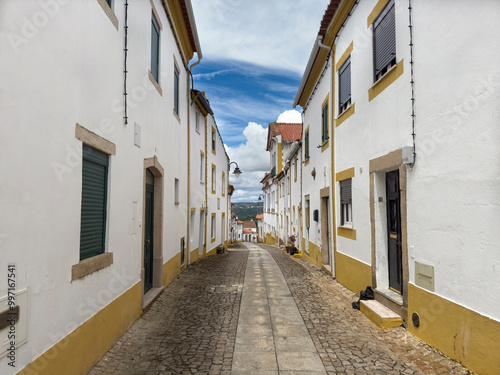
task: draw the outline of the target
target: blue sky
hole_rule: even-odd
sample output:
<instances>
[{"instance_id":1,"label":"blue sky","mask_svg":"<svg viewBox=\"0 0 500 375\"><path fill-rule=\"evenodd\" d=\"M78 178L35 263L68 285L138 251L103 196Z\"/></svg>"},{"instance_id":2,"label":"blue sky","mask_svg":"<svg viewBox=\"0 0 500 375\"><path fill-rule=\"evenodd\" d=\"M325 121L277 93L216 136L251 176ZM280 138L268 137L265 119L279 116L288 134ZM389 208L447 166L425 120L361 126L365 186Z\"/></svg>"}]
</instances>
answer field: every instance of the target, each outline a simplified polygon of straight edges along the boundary
<instances>
[{"instance_id":1,"label":"blue sky","mask_svg":"<svg viewBox=\"0 0 500 375\"><path fill-rule=\"evenodd\" d=\"M286 122L300 122L300 107L293 110L293 102L329 0L223 0L191 0L204 59L193 70L195 89L205 91L211 106L229 157L238 164L243 173L237 180L231 173L229 182L235 186L232 202L243 202L256 201L261 191L260 181L269 169L269 155L266 151L267 129L268 123L279 120Z\"/></svg>"}]
</instances>

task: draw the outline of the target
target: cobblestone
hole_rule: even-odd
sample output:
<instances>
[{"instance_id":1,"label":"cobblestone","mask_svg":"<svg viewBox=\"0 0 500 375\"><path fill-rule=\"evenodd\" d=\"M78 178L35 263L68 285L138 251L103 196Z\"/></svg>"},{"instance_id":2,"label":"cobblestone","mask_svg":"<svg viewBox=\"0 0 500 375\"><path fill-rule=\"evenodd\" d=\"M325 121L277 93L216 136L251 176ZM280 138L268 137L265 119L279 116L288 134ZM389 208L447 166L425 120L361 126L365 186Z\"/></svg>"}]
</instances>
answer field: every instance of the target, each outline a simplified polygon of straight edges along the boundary
<instances>
[{"instance_id":1,"label":"cobblestone","mask_svg":"<svg viewBox=\"0 0 500 375\"><path fill-rule=\"evenodd\" d=\"M249 251L241 244L236 244L231 252L202 259L186 269L165 290L152 306L117 342L89 373L89 375L196 374L231 374L243 286ZM467 370L414 337L401 327L388 330L380 330L358 311L352 309L351 304L358 297L306 260L293 258L273 245L259 245L270 253L280 268L290 290L314 345L328 374L469 374Z\"/></svg>"},{"instance_id":2,"label":"cobblestone","mask_svg":"<svg viewBox=\"0 0 500 375\"><path fill-rule=\"evenodd\" d=\"M406 331L402 326L388 330L380 330L359 311L352 309L351 303L359 298L356 295L341 285L329 275L303 258L294 258L274 246L260 245L271 253L283 273L311 337L329 374L444 374L470 374L465 368L440 353Z\"/></svg>"}]
</instances>

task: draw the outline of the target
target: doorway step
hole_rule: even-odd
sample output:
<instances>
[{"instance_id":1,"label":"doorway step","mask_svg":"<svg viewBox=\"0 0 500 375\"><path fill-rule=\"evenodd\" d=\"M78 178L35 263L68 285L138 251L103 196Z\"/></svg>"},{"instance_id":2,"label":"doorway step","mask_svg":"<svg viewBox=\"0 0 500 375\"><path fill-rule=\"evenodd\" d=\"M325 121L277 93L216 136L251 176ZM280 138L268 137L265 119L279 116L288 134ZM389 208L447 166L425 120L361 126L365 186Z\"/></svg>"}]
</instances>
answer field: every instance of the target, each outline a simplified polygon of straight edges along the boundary
<instances>
[{"instance_id":1,"label":"doorway step","mask_svg":"<svg viewBox=\"0 0 500 375\"><path fill-rule=\"evenodd\" d=\"M360 300L360 311L378 327L381 329L388 329L402 325L403 323L402 317L381 303L376 300Z\"/></svg>"}]
</instances>

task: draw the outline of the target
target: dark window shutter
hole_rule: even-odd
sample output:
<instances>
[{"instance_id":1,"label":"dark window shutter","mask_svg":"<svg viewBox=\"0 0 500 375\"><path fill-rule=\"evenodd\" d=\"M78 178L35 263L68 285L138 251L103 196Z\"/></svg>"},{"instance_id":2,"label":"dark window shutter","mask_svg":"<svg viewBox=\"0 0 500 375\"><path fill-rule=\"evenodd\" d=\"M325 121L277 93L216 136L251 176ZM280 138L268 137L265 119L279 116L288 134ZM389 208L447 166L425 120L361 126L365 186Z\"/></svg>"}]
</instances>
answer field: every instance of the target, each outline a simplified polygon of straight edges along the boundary
<instances>
[{"instance_id":1,"label":"dark window shutter","mask_svg":"<svg viewBox=\"0 0 500 375\"><path fill-rule=\"evenodd\" d=\"M384 10L374 23L374 62L375 76L395 60L396 56L396 44L395 21L395 12L394 1L392 0L388 4Z\"/></svg>"},{"instance_id":2,"label":"dark window shutter","mask_svg":"<svg viewBox=\"0 0 500 375\"><path fill-rule=\"evenodd\" d=\"M105 248L106 207L107 205L107 185L108 163L109 156L101 152L86 145L83 145L82 170L82 194L81 217L80 248L80 260L85 259L103 253Z\"/></svg>"},{"instance_id":3,"label":"dark window shutter","mask_svg":"<svg viewBox=\"0 0 500 375\"><path fill-rule=\"evenodd\" d=\"M309 131L306 131L305 136L305 141L304 139L305 145L305 159L308 159L309 157Z\"/></svg>"},{"instance_id":4,"label":"dark window shutter","mask_svg":"<svg viewBox=\"0 0 500 375\"><path fill-rule=\"evenodd\" d=\"M179 114L179 73L176 68L175 70L174 68L174 109L177 114Z\"/></svg>"},{"instance_id":5,"label":"dark window shutter","mask_svg":"<svg viewBox=\"0 0 500 375\"><path fill-rule=\"evenodd\" d=\"M341 109L351 98L351 62L349 57L339 70L339 108Z\"/></svg>"},{"instance_id":6,"label":"dark window shutter","mask_svg":"<svg viewBox=\"0 0 500 375\"><path fill-rule=\"evenodd\" d=\"M340 196L341 204L348 204L352 203L352 179L346 179L348 180L344 180L340 181Z\"/></svg>"},{"instance_id":7,"label":"dark window shutter","mask_svg":"<svg viewBox=\"0 0 500 375\"><path fill-rule=\"evenodd\" d=\"M328 100L323 107L322 110L322 141L325 142L328 140Z\"/></svg>"},{"instance_id":8,"label":"dark window shutter","mask_svg":"<svg viewBox=\"0 0 500 375\"><path fill-rule=\"evenodd\" d=\"M155 18L153 14L152 19L151 44L151 72L153 76L158 83L159 75L159 40L160 30Z\"/></svg>"}]
</instances>

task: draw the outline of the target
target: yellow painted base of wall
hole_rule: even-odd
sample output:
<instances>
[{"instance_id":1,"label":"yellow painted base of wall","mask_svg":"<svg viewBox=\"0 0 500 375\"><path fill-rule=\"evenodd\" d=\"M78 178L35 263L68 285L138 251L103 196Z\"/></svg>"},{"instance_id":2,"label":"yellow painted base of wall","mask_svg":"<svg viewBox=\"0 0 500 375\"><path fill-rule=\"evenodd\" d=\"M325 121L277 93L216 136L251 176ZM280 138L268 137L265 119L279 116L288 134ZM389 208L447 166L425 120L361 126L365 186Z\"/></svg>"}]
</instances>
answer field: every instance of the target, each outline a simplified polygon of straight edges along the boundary
<instances>
[{"instance_id":1,"label":"yellow painted base of wall","mask_svg":"<svg viewBox=\"0 0 500 375\"><path fill-rule=\"evenodd\" d=\"M180 274L181 270L181 257L180 253L178 253L163 265L163 286L167 286L168 285Z\"/></svg>"},{"instance_id":2,"label":"yellow painted base of wall","mask_svg":"<svg viewBox=\"0 0 500 375\"><path fill-rule=\"evenodd\" d=\"M215 255L217 250L217 246L215 247L204 255L204 257Z\"/></svg>"},{"instance_id":3,"label":"yellow painted base of wall","mask_svg":"<svg viewBox=\"0 0 500 375\"><path fill-rule=\"evenodd\" d=\"M320 247L310 241L309 242L309 256L308 254L304 254L305 257L312 263L320 268L322 268L322 254L320 248Z\"/></svg>"},{"instance_id":4,"label":"yellow painted base of wall","mask_svg":"<svg viewBox=\"0 0 500 375\"><path fill-rule=\"evenodd\" d=\"M417 337L464 365L470 370L479 374L498 374L500 367L500 322L491 319L418 287L412 284L408 284L408 330ZM420 321L419 329L413 326L411 317L414 312L418 313Z\"/></svg>"},{"instance_id":5,"label":"yellow painted base of wall","mask_svg":"<svg viewBox=\"0 0 500 375\"><path fill-rule=\"evenodd\" d=\"M361 290L365 290L367 286L372 286L372 268L368 265L339 252L335 252L335 273L337 281L358 295Z\"/></svg>"},{"instance_id":6,"label":"yellow painted base of wall","mask_svg":"<svg viewBox=\"0 0 500 375\"><path fill-rule=\"evenodd\" d=\"M141 304L142 282L139 282L125 292L72 332L37 358L24 369L17 374L23 375L86 374L90 369L115 343L142 313Z\"/></svg>"},{"instance_id":7,"label":"yellow painted base of wall","mask_svg":"<svg viewBox=\"0 0 500 375\"><path fill-rule=\"evenodd\" d=\"M272 245L276 245L276 241L274 237L273 238L270 234L266 234L266 239L265 243L268 244Z\"/></svg>"},{"instance_id":8,"label":"yellow painted base of wall","mask_svg":"<svg viewBox=\"0 0 500 375\"><path fill-rule=\"evenodd\" d=\"M196 248L196 249L190 252L190 262L191 264L199 260L200 259L199 252L199 248Z\"/></svg>"}]
</instances>

